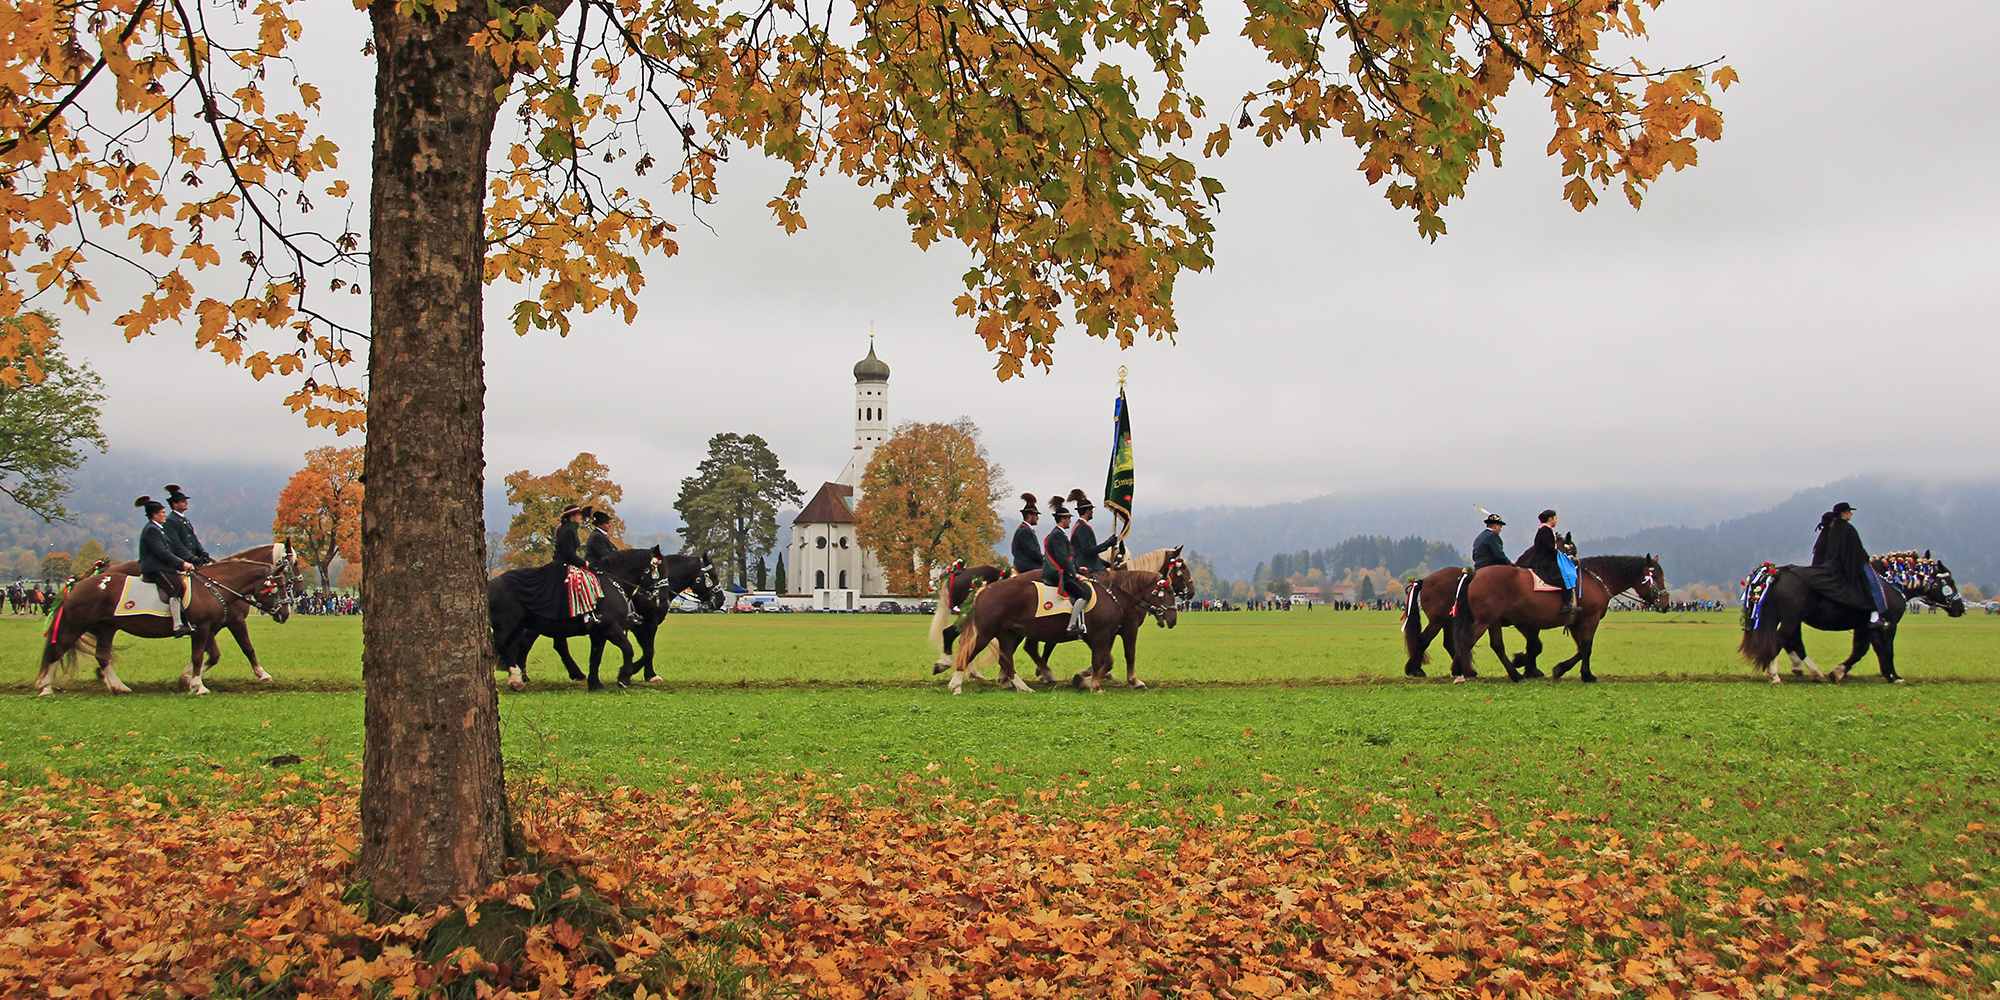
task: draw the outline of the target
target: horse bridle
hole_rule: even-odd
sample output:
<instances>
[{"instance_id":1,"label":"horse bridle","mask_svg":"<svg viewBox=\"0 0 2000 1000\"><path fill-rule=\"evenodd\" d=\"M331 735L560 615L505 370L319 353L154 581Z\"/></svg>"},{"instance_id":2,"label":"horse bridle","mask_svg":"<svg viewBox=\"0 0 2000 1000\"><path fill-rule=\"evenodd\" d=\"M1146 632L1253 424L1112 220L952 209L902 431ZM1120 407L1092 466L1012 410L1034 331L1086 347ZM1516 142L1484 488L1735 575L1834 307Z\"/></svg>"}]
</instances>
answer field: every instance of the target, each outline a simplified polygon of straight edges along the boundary
<instances>
[{"instance_id":1,"label":"horse bridle","mask_svg":"<svg viewBox=\"0 0 2000 1000\"><path fill-rule=\"evenodd\" d=\"M234 597L259 610L265 610L254 598L247 594L236 591L204 574L199 569L190 571L189 575L204 586L219 602L226 618L229 611L229 600L224 594ZM289 576L285 571L292 557L288 555L286 559L274 563L271 570L258 580L268 584L273 578L277 579L280 596L268 614L295 601Z\"/></svg>"}]
</instances>

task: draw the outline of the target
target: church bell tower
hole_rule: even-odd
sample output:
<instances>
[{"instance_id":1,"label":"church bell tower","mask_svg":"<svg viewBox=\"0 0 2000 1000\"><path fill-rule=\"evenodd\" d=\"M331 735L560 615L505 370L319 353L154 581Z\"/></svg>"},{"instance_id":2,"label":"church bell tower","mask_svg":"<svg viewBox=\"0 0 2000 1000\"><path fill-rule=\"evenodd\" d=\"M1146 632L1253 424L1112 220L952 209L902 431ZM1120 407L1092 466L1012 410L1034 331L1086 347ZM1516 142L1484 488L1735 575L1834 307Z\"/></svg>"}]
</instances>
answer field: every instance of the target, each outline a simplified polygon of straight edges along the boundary
<instances>
[{"instance_id":1,"label":"church bell tower","mask_svg":"<svg viewBox=\"0 0 2000 1000\"><path fill-rule=\"evenodd\" d=\"M871 332L869 352L866 357L854 365L855 393L855 421L854 452L837 482L857 488L875 449L885 442L890 432L886 414L887 390L890 367L876 356Z\"/></svg>"}]
</instances>

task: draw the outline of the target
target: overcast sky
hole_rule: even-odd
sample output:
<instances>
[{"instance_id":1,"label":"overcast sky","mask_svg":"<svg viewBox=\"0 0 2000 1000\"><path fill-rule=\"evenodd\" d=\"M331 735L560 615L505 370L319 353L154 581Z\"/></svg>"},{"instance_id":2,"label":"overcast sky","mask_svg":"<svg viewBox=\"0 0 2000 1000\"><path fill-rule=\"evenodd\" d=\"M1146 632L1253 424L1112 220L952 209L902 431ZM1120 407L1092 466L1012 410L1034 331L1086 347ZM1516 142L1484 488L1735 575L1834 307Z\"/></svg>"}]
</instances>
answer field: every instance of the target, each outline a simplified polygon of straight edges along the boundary
<instances>
[{"instance_id":1,"label":"overcast sky","mask_svg":"<svg viewBox=\"0 0 2000 1000\"><path fill-rule=\"evenodd\" d=\"M787 238L762 208L782 176L739 153L708 226L683 226L679 257L651 259L637 324L590 315L570 338L511 335L504 289L488 293L488 478L524 467L545 473L587 449L606 461L634 507L665 508L715 432L761 433L806 492L838 473L852 443L850 366L866 352L871 323L889 365L891 421L973 418L1018 493L1102 487L1118 366L1130 368L1140 509L1271 502L1349 491L1438 486L1723 486L1784 492L1863 472L1951 479L2000 475L1997 317L2000 313L2000 93L1990 64L2000 45L2000 3L1963 0L1892 11L1875 2L1672 0L1652 17L1652 66L1726 56L1742 78L1723 98L1725 140L1702 146L1700 167L1661 179L1636 214L1616 198L1580 215L1562 201L1543 100L1519 85L1504 112L1508 165L1476 174L1468 199L1446 211L1450 234L1431 245L1354 170L1356 150L1338 142L1268 149L1247 140L1204 170L1226 181L1213 272L1181 279L1178 344L1143 343L1126 352L1074 332L1058 342L1055 370L999 384L981 343L950 307L968 258L948 246L919 252L899 219L842 178L819 179L806 204L810 229ZM285 464L332 437L281 411L279 380L258 384L171 336L125 345L109 325L123 307L111 285L97 313L65 317L65 341L105 376L112 447ZM367 80L364 15L327 3L312 78ZM1198 47L1199 81L1221 110L1263 77L1228 36ZM369 88L326 86L348 177L364 181L368 119ZM217 409L241 414L217 434Z\"/></svg>"}]
</instances>

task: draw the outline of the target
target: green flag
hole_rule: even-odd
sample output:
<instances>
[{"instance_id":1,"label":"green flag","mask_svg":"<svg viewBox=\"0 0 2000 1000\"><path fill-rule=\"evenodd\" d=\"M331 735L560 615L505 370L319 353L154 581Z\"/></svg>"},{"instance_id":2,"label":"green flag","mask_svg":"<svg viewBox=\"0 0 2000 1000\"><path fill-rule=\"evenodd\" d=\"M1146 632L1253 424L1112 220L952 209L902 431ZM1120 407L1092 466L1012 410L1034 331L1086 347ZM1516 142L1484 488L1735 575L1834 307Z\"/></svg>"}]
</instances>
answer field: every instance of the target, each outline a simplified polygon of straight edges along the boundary
<instances>
[{"instance_id":1,"label":"green flag","mask_svg":"<svg viewBox=\"0 0 2000 1000\"><path fill-rule=\"evenodd\" d=\"M1114 407L1114 436L1106 482L1103 493L1105 507L1124 523L1113 535L1122 539L1131 526L1131 509L1134 486L1134 469L1129 411L1122 383Z\"/></svg>"}]
</instances>

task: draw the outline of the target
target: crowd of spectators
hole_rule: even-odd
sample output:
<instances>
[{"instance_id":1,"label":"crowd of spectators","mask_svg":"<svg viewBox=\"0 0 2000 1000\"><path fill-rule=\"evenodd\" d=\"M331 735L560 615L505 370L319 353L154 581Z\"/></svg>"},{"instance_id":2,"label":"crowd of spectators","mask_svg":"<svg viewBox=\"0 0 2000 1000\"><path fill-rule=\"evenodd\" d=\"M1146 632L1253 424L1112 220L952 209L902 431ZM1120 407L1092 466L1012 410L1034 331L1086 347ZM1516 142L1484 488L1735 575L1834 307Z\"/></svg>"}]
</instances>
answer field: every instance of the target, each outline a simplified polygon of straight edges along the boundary
<instances>
[{"instance_id":1,"label":"crowd of spectators","mask_svg":"<svg viewBox=\"0 0 2000 1000\"><path fill-rule=\"evenodd\" d=\"M297 613L317 615L355 615L361 613L359 596L331 591L321 590L306 593L297 598L294 608Z\"/></svg>"}]
</instances>

